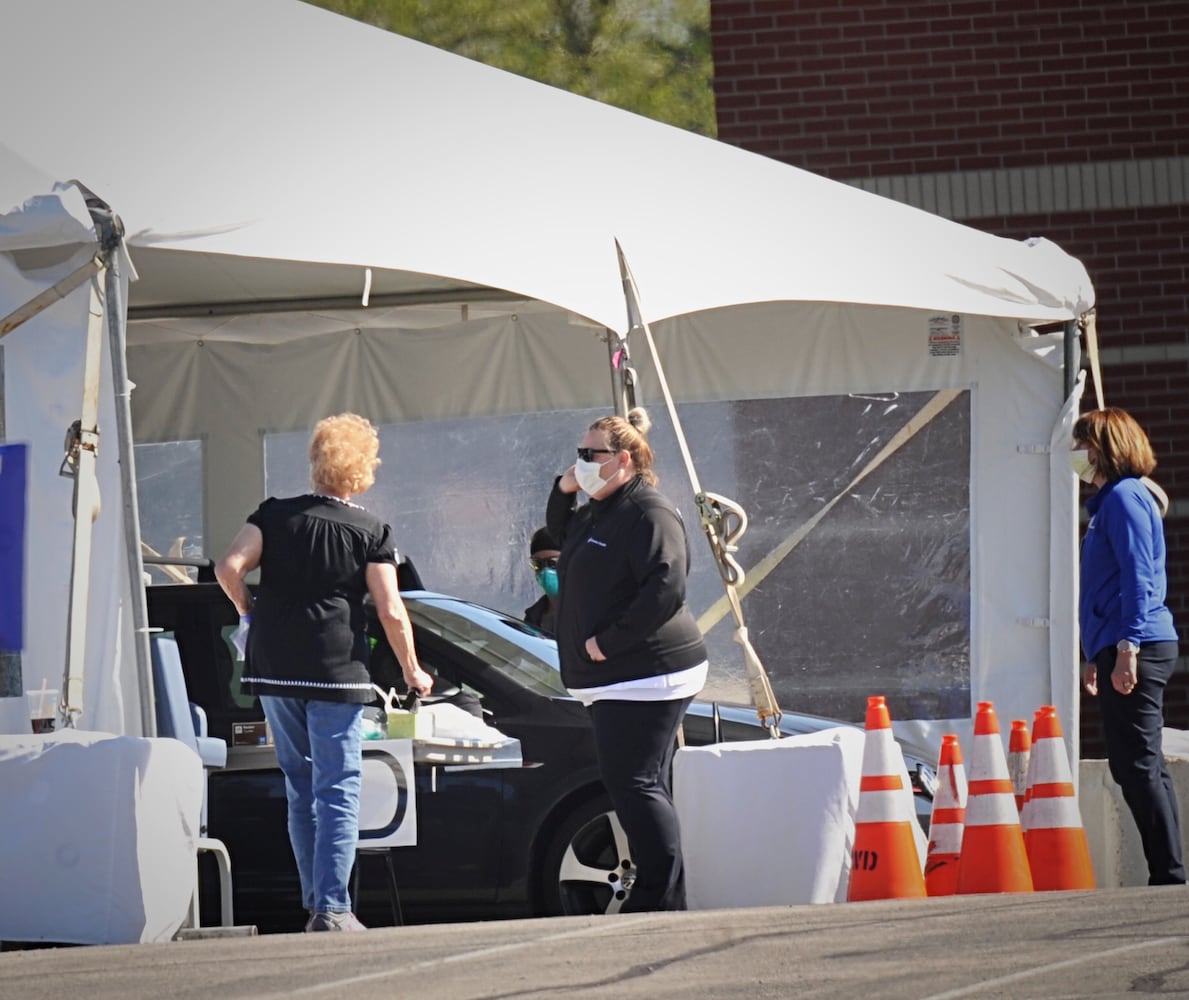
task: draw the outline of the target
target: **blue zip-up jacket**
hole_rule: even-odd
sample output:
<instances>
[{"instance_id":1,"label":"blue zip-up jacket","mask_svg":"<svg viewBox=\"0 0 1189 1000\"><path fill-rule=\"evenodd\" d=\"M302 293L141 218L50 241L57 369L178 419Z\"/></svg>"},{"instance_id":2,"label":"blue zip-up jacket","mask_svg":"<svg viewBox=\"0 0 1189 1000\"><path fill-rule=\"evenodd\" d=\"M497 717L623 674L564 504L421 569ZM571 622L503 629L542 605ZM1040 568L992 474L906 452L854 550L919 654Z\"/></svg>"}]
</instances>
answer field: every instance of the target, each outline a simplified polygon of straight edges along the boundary
<instances>
[{"instance_id":1,"label":"blue zip-up jacket","mask_svg":"<svg viewBox=\"0 0 1189 1000\"><path fill-rule=\"evenodd\" d=\"M1093 660L1100 651L1125 639L1138 643L1177 640L1178 636L1166 600L1165 542L1159 509L1149 491L1139 479L1131 477L1107 483L1085 502L1091 518L1081 548L1079 615L1082 648L1087 661Z\"/></svg>"}]
</instances>

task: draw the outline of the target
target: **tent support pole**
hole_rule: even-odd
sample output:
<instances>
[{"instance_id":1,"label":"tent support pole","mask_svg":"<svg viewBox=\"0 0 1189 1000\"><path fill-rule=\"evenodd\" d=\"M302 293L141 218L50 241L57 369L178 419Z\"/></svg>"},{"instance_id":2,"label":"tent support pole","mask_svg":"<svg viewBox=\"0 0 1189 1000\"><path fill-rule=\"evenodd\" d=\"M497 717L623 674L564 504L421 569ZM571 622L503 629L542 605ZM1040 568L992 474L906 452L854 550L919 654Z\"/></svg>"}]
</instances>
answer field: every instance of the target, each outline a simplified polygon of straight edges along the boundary
<instances>
[{"instance_id":1,"label":"tent support pole","mask_svg":"<svg viewBox=\"0 0 1189 1000\"><path fill-rule=\"evenodd\" d=\"M1076 320L1069 320L1064 323L1063 354L1064 392L1064 399L1069 399L1073 392L1078 372L1076 371L1078 326Z\"/></svg>"},{"instance_id":2,"label":"tent support pole","mask_svg":"<svg viewBox=\"0 0 1189 1000\"><path fill-rule=\"evenodd\" d=\"M151 664L147 602L145 593L134 450L130 404L131 385L127 370L125 326L118 253L112 253L106 276L107 323L115 406L117 446L119 460L125 544L130 588L134 651L139 681L138 688L142 733L146 737L157 736L154 687ZM107 222L121 230L118 218Z\"/></svg>"},{"instance_id":3,"label":"tent support pole","mask_svg":"<svg viewBox=\"0 0 1189 1000\"><path fill-rule=\"evenodd\" d=\"M616 415L625 418L630 410L636 405L635 394L635 370L631 367L626 339L621 338L616 331L605 329L603 338L607 344L614 411Z\"/></svg>"},{"instance_id":4,"label":"tent support pole","mask_svg":"<svg viewBox=\"0 0 1189 1000\"><path fill-rule=\"evenodd\" d=\"M91 283L86 337L81 417L67 433L67 450L59 474L74 478L73 505L74 523L68 609L66 627L66 654L59 714L64 727L73 728L76 717L83 711L84 679L91 560L94 522L99 515L101 500L96 471L99 442L98 413L104 306L97 274Z\"/></svg>"}]
</instances>

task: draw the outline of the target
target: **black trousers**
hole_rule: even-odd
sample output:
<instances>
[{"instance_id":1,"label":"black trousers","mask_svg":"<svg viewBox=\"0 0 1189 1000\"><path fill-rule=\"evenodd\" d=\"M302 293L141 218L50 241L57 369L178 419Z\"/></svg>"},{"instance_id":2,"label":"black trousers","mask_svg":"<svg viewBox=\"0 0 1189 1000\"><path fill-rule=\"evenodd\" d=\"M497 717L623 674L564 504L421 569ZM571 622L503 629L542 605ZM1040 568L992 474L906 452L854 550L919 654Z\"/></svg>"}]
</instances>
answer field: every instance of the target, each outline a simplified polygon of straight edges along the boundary
<instances>
[{"instance_id":1,"label":"black trousers","mask_svg":"<svg viewBox=\"0 0 1189 1000\"><path fill-rule=\"evenodd\" d=\"M620 912L637 912L685 909L685 882L678 821L672 798L670 774L678 727L693 698L670 701L595 701L590 707L600 773L629 842L637 878Z\"/></svg>"},{"instance_id":2,"label":"black trousers","mask_svg":"<svg viewBox=\"0 0 1189 1000\"><path fill-rule=\"evenodd\" d=\"M1136 822L1149 868L1149 885L1185 884L1186 874L1182 856L1178 801L1162 751L1163 694L1179 653L1176 641L1143 644L1138 655L1138 683L1128 696L1117 693L1110 680L1116 661L1116 649L1109 647L1096 654L1098 697L1102 714L1109 767Z\"/></svg>"}]
</instances>

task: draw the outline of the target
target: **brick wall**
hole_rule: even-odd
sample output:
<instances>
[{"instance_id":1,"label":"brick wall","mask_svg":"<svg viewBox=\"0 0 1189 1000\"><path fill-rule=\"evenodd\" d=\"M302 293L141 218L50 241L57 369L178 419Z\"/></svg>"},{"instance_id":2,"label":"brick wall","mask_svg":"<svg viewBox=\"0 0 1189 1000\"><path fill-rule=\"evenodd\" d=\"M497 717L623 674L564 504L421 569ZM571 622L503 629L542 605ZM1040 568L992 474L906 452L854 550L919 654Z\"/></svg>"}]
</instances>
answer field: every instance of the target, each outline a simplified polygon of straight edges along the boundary
<instances>
[{"instance_id":1,"label":"brick wall","mask_svg":"<svg viewBox=\"0 0 1189 1000\"><path fill-rule=\"evenodd\" d=\"M970 2L891 2L887 0L710 0L719 139L827 176L853 182L943 173L1050 168L1060 164L1133 165L1148 171L1157 159L1184 175L1183 158L1189 157L1189 3L1101 0L974 0ZM963 223L1007 237L1046 236L1083 261L1096 287L1106 401L1130 410L1150 433L1160 464L1156 476L1174 500L1166 528L1171 605L1181 633L1183 663L1189 651L1189 268L1189 183L1177 183L1160 198L1102 187L1073 210L962 219ZM1180 673L1170 687L1165 711L1170 724L1189 729L1189 674ZM1084 705L1084 750L1101 751L1097 708L1089 698Z\"/></svg>"},{"instance_id":2,"label":"brick wall","mask_svg":"<svg viewBox=\"0 0 1189 1000\"><path fill-rule=\"evenodd\" d=\"M1124 150L1133 158L1189 154L1189 3L1047 0L980 0L902 3L870 0L710 0L719 139L837 178L1089 161L1104 156L1104 148Z\"/></svg>"}]
</instances>

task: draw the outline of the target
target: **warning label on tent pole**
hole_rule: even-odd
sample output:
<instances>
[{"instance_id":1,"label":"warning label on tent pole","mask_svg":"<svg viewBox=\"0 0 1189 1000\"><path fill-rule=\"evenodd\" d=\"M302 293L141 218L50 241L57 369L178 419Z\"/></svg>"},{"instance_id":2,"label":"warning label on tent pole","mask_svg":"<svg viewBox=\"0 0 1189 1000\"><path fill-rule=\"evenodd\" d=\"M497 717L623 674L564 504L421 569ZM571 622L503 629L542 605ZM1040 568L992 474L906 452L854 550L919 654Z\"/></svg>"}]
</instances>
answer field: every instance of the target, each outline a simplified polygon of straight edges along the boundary
<instances>
[{"instance_id":1,"label":"warning label on tent pole","mask_svg":"<svg viewBox=\"0 0 1189 1000\"><path fill-rule=\"evenodd\" d=\"M957 357L961 351L963 317L958 314L934 314L928 317L928 343L930 357Z\"/></svg>"}]
</instances>

